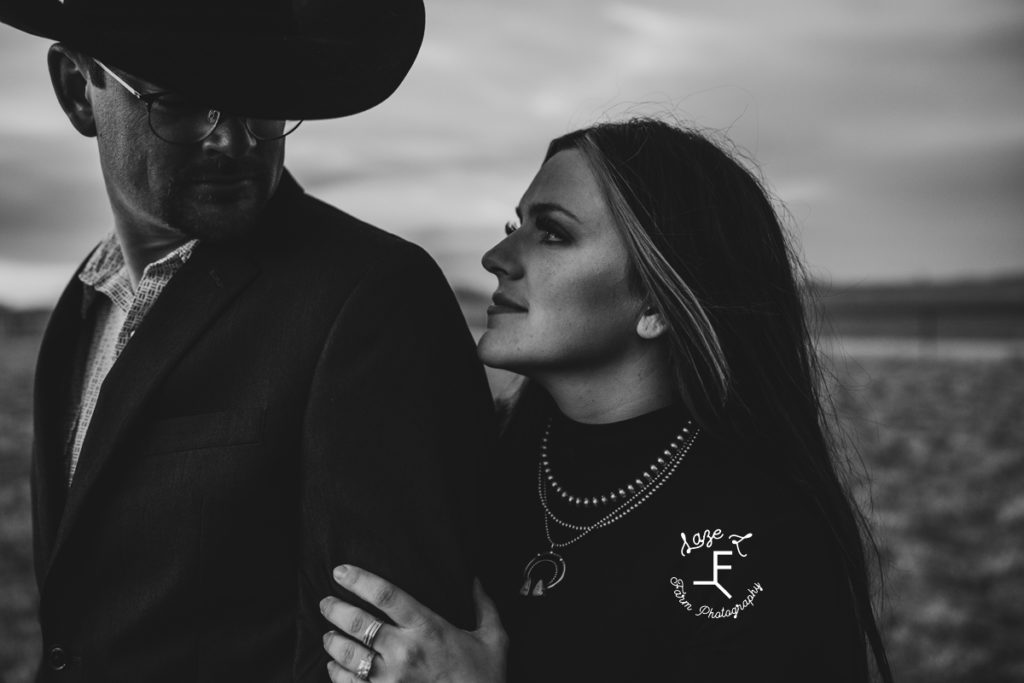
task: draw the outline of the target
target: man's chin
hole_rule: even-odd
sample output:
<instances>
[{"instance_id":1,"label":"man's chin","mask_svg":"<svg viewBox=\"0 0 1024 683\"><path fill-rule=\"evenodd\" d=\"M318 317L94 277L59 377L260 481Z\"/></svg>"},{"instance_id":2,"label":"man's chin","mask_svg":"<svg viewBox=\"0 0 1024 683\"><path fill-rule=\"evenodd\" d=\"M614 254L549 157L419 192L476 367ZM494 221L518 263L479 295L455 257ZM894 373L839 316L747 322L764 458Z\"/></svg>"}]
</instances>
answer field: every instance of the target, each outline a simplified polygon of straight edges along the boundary
<instances>
[{"instance_id":1,"label":"man's chin","mask_svg":"<svg viewBox=\"0 0 1024 683\"><path fill-rule=\"evenodd\" d=\"M179 222L181 231L187 235L205 242L218 243L233 241L251 234L258 224L265 202L247 202L227 204L212 203L197 206L190 218Z\"/></svg>"},{"instance_id":2,"label":"man's chin","mask_svg":"<svg viewBox=\"0 0 1024 683\"><path fill-rule=\"evenodd\" d=\"M205 175L195 175L175 185L170 207L177 206L177 213L173 225L187 235L208 242L226 242L243 238L252 233L266 209L268 203L276 188L279 176L269 176L263 172L247 174L238 169L222 169Z\"/></svg>"}]
</instances>

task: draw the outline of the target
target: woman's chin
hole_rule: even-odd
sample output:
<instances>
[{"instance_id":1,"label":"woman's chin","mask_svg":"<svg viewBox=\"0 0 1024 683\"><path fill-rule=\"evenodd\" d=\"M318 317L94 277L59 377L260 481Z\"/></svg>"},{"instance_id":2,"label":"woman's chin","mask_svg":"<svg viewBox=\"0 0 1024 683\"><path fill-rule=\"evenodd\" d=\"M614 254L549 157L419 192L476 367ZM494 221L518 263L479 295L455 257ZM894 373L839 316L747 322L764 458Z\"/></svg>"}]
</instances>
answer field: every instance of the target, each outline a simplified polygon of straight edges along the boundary
<instances>
[{"instance_id":1,"label":"woman's chin","mask_svg":"<svg viewBox=\"0 0 1024 683\"><path fill-rule=\"evenodd\" d=\"M509 344L503 343L499 334L492 330L486 330L477 343L477 355L479 360L488 367L496 369L505 370L518 373L520 365L517 361L517 355Z\"/></svg>"}]
</instances>

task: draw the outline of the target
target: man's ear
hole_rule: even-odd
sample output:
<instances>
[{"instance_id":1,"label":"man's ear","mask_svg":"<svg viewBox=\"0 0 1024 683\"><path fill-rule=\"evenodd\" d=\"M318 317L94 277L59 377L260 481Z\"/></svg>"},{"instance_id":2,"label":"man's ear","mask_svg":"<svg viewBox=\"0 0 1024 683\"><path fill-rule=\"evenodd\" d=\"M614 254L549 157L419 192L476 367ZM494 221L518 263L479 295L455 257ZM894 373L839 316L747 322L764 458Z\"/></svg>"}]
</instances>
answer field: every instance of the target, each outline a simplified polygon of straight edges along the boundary
<instances>
[{"instance_id":1,"label":"man's ear","mask_svg":"<svg viewBox=\"0 0 1024 683\"><path fill-rule=\"evenodd\" d=\"M88 64L83 57L61 43L52 45L48 53L48 65L52 84L60 105L77 131L88 137L96 137L96 128L90 94L88 88L90 77L88 73Z\"/></svg>"},{"instance_id":2,"label":"man's ear","mask_svg":"<svg viewBox=\"0 0 1024 683\"><path fill-rule=\"evenodd\" d=\"M637 333L641 338L651 340L658 338L668 330L668 327L660 313L654 307L648 307L642 314L637 323L636 329Z\"/></svg>"}]
</instances>

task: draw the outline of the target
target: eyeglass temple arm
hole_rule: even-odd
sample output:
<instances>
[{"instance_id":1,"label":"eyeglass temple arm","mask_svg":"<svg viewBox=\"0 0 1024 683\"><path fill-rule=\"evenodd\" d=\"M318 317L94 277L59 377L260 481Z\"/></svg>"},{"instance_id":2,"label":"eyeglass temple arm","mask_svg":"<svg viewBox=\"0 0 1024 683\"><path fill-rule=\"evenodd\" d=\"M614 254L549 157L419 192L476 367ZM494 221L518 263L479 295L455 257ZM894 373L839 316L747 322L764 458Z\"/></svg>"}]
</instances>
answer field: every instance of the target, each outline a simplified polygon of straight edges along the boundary
<instances>
[{"instance_id":1,"label":"eyeglass temple arm","mask_svg":"<svg viewBox=\"0 0 1024 683\"><path fill-rule=\"evenodd\" d=\"M131 94L137 98L143 100L143 94L138 91L130 85L102 62L99 59L93 58L93 61L97 64L108 74L113 78Z\"/></svg>"}]
</instances>

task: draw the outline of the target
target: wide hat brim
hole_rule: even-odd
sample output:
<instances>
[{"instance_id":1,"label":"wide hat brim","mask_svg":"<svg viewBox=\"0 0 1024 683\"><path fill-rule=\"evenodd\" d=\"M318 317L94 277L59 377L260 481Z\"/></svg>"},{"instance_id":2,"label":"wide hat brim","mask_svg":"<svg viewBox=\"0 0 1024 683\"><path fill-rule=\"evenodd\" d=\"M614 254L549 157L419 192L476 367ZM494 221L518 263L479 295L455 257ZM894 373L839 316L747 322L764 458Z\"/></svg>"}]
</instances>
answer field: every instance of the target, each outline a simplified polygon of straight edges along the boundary
<instances>
[{"instance_id":1,"label":"wide hat brim","mask_svg":"<svg viewBox=\"0 0 1024 683\"><path fill-rule=\"evenodd\" d=\"M422 0L365 0L363 4L342 0L298 0L261 15L250 10L282 3L253 1L232 7L233 0L208 0L192 9L178 5L161 16L162 7L144 0L135 0L131 11L111 11L110 6L98 10L86 0L62 3L57 0L0 0L0 21L30 33L63 42L114 67L227 112L277 119L318 119L340 117L362 112L384 101L396 90L413 64L422 42L425 18ZM139 11L140 5L155 5L149 12Z\"/></svg>"}]
</instances>

